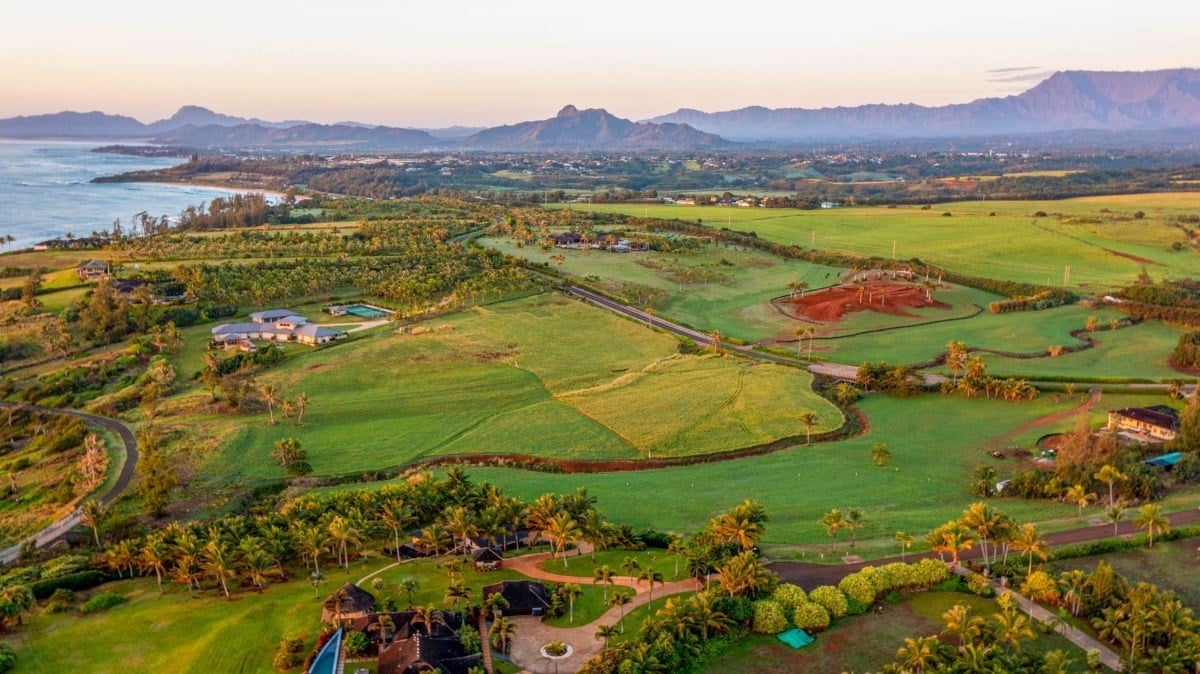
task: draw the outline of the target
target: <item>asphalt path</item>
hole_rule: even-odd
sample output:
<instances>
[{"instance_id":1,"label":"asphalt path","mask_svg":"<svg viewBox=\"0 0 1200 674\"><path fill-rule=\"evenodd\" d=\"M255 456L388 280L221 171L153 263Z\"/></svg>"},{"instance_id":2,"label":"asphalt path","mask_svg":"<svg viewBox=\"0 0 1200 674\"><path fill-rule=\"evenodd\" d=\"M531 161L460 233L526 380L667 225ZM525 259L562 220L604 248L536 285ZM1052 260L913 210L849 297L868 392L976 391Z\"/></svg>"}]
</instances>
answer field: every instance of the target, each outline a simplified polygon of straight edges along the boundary
<instances>
[{"instance_id":1,"label":"asphalt path","mask_svg":"<svg viewBox=\"0 0 1200 674\"><path fill-rule=\"evenodd\" d=\"M0 409L20 408L43 413L69 416L77 418L94 427L101 427L115 433L120 439L126 448L126 457L116 481L99 499L102 504L108 505L117 499L129 486L133 478L139 455L135 436L126 424L118 420L75 410L46 408L32 405L22 405L0 402ZM26 540L33 540L36 547L41 548L48 546L59 540L73 527L80 524L81 516L78 508L69 514L53 523ZM7 565L19 557L21 544L16 544L0 552L0 564Z\"/></svg>"}]
</instances>

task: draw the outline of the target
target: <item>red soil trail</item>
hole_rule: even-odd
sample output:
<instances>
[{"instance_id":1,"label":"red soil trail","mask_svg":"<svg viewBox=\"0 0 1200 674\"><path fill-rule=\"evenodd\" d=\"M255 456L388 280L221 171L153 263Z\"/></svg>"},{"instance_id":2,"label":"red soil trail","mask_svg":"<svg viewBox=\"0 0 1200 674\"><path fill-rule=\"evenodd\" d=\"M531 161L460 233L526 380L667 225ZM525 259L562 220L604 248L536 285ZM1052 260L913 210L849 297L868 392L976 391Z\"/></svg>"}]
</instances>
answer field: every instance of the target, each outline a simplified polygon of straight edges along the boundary
<instances>
[{"instance_id":1,"label":"red soil trail","mask_svg":"<svg viewBox=\"0 0 1200 674\"><path fill-rule=\"evenodd\" d=\"M1055 412L1028 422L997 436L988 442L988 449L995 450L1002 449L1009 440L1035 428L1074 417L1087 412L1100 402L1102 393L1099 388L1093 388L1087 400L1079 406Z\"/></svg>"},{"instance_id":2,"label":"red soil trail","mask_svg":"<svg viewBox=\"0 0 1200 674\"><path fill-rule=\"evenodd\" d=\"M883 281L869 281L864 283L834 287L800 297L785 300L803 317L822 322L838 321L847 313L867 311L906 317L915 317L907 309L931 307L949 309L951 305L935 300L930 300L926 288L915 285Z\"/></svg>"}]
</instances>

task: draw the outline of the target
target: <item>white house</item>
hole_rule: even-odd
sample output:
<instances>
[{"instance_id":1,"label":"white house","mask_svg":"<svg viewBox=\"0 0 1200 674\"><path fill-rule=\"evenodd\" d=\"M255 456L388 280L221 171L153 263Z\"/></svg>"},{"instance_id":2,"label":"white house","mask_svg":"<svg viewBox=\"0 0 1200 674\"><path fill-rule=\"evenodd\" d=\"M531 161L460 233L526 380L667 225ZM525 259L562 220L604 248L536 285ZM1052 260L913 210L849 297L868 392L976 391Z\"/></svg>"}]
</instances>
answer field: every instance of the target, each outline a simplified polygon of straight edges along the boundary
<instances>
[{"instance_id":1,"label":"white house","mask_svg":"<svg viewBox=\"0 0 1200 674\"><path fill-rule=\"evenodd\" d=\"M306 318L287 310L270 310L250 314L251 323L235 323L218 325L212 329L212 341L226 348L243 347L248 342L256 341L295 342L307 345L323 344L347 337L346 333L308 323Z\"/></svg>"}]
</instances>

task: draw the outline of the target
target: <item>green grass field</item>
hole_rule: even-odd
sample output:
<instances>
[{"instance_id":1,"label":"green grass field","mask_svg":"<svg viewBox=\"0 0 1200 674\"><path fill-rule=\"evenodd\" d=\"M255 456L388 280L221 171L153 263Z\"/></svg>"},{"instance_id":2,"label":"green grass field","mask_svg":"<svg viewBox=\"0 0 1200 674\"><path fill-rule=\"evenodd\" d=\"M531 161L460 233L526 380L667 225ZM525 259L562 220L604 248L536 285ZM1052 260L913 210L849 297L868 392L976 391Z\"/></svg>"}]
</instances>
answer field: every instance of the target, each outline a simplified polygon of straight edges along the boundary
<instances>
[{"instance_id":1,"label":"green grass field","mask_svg":"<svg viewBox=\"0 0 1200 674\"><path fill-rule=\"evenodd\" d=\"M415 459L457 453L517 453L560 458L616 459L717 452L804 434L800 415L811 409L819 416L814 432L836 428L843 422L839 411L811 390L811 376L803 370L727 357L679 355L675 339L577 301L544 294L438 319L418 328L424 334L397 334L388 326L376 334L330 348L300 351L260 379L276 383L285 398L304 391L311 401L303 429L288 423L269 426L265 409L250 417L206 414L172 417L172 423L190 424L198 437L218 438L218 449L205 460L205 471L223 480L258 479L283 475L266 456L277 439L295 436L309 453L315 474L343 473L398 465ZM182 371L189 372L199 354L191 341L205 336L197 329L179 358ZM196 402L208 395L197 391L191 394Z\"/></svg>"},{"instance_id":2,"label":"green grass field","mask_svg":"<svg viewBox=\"0 0 1200 674\"><path fill-rule=\"evenodd\" d=\"M869 518L854 552L869 555L895 554L890 538L897 529L921 533L961 513L965 506L978 499L967 490L967 475L980 463L995 465L1002 473L1012 467L987 455L986 442L1050 412L1067 409L1079 403L1064 401L1056 405L1047 396L1030 403L1009 403L951 396L925 396L908 400L874 396L859 403L871 421L871 431L862 437L841 442L804 446L767 456L669 469L619 473L556 475L497 468L472 468L474 479L487 479L527 499L545 492L587 487L599 500L599 508L613 521L681 533L698 529L713 515L749 497L763 503L772 519L767 526L767 544L799 544L805 557L817 561L819 555L830 556L830 540L818 519L832 507L861 507ZM1000 499L996 505L1018 519L1041 522L1049 529L1076 526L1072 509L1064 505ZM895 456L894 464L879 469L866 456L876 442L884 442ZM837 555L846 552L844 540Z\"/></svg>"},{"instance_id":3,"label":"green grass field","mask_svg":"<svg viewBox=\"0 0 1200 674\"><path fill-rule=\"evenodd\" d=\"M539 567L556 574L580 576L582 583L590 584L595 570L603 566L608 566L611 572L620 576L629 576L621 565L626 558L631 558L637 562L641 570L651 567L662 574L666 583L687 578L686 561L682 556L673 555L659 549L649 549L640 551L612 549L595 552L593 563L592 555L572 556L569 552L568 567L564 568L561 558L542 562ZM631 574L635 577L641 572L636 570ZM676 564L678 556L678 571Z\"/></svg>"},{"instance_id":4,"label":"green grass field","mask_svg":"<svg viewBox=\"0 0 1200 674\"><path fill-rule=\"evenodd\" d=\"M923 592L905 597L897 604L883 604L883 612L848 618L838 621L826 632L817 634L815 643L800 650L791 649L772 636L755 635L738 642L723 656L704 670L705 674L734 674L753 670L795 674L874 671L895 659L897 650L907 637L936 635L944 628L941 615L957 603L969 607L974 615L989 616L996 612L996 602L971 595L939 592ZM1039 635L1036 639L1023 645L1028 650L1036 653L1059 649L1068 653L1078 664L1072 671L1082 672L1085 654L1063 637L1056 635Z\"/></svg>"},{"instance_id":5,"label":"green grass field","mask_svg":"<svg viewBox=\"0 0 1200 674\"><path fill-rule=\"evenodd\" d=\"M887 257L894 253L898 259L919 258L964 273L1026 282L1062 284L1065 266L1071 266L1070 285L1092 291L1111 289L1132 281L1144 266L1154 278L1194 275L1200 268L1200 257L1195 252L1170 250L1171 243L1184 241L1184 233L1166 223L1166 217L1200 212L1200 193L1175 193L1083 198L1054 201L992 201L941 203L927 210L914 206L799 210L635 204L571 205L573 209L685 220L753 232L765 239L808 247ZM1141 209L1147 216L1134 224L1131 215ZM1041 210L1049 217L1032 217Z\"/></svg>"},{"instance_id":6,"label":"green grass field","mask_svg":"<svg viewBox=\"0 0 1200 674\"><path fill-rule=\"evenodd\" d=\"M723 334L755 341L779 338L792 339L796 321L781 314L770 305L769 300L788 293L788 282L806 282L812 289L836 284L842 270L777 257L755 251L709 245L695 252L679 253L654 252L619 254L596 250L585 251L554 249L545 252L533 246L517 247L510 238L485 238L480 243L538 263L548 262L552 267L582 278L596 278L590 282L620 297L624 283L636 283L662 289L666 294L666 299L653 307L657 312L705 331L718 330ZM673 272L682 269L709 269L722 276L721 282L680 284L672 280ZM560 253L565 261L560 267L549 259Z\"/></svg>"},{"instance_id":7,"label":"green grass field","mask_svg":"<svg viewBox=\"0 0 1200 674\"><path fill-rule=\"evenodd\" d=\"M124 595L130 601L100 614L81 617L78 612L36 615L28 624L1 637L20 652L16 672L86 671L101 674L121 672L240 673L262 673L274 671L270 662L281 637L305 634L310 648L320 631L321 602L344 582L354 582L395 562L390 558L373 557L369 561L352 563L350 573L326 564L321 568L328 576L317 597L306 578L271 584L262 594L244 587L228 602L210 587L192 598L178 585L166 585L166 594L160 598L153 577L109 583L94 591ZM392 599L403 609L409 598L396 586L401 578L412 577L420 583L412 601L417 605L451 608L444 598L449 576L432 559L410 561L380 574L385 584L376 599ZM523 576L508 570L478 573L466 565L461 567L462 580L476 602L484 585ZM363 586L374 594L369 581Z\"/></svg>"}]
</instances>

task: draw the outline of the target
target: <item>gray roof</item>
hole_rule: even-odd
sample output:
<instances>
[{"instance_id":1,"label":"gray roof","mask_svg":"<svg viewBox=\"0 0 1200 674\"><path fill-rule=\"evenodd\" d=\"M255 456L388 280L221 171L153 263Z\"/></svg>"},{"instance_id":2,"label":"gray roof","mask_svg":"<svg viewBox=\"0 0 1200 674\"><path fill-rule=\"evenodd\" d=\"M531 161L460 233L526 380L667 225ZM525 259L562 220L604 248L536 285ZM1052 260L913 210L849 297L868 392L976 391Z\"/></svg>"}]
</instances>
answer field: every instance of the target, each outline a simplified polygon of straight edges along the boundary
<instances>
[{"instance_id":1,"label":"gray roof","mask_svg":"<svg viewBox=\"0 0 1200 674\"><path fill-rule=\"evenodd\" d=\"M237 333L261 333L284 334L290 334L291 331L278 328L274 324L254 323L233 323L215 326L211 331L213 335L221 335Z\"/></svg>"},{"instance_id":2,"label":"gray roof","mask_svg":"<svg viewBox=\"0 0 1200 674\"><path fill-rule=\"evenodd\" d=\"M282 309L273 309L260 312L255 312L250 314L250 318L257 321L270 320L277 320L292 317L304 319L290 310Z\"/></svg>"},{"instance_id":3,"label":"gray roof","mask_svg":"<svg viewBox=\"0 0 1200 674\"><path fill-rule=\"evenodd\" d=\"M316 338L323 337L334 337L342 334L341 332L311 324L305 324L298 327L292 332L297 335Z\"/></svg>"}]
</instances>

